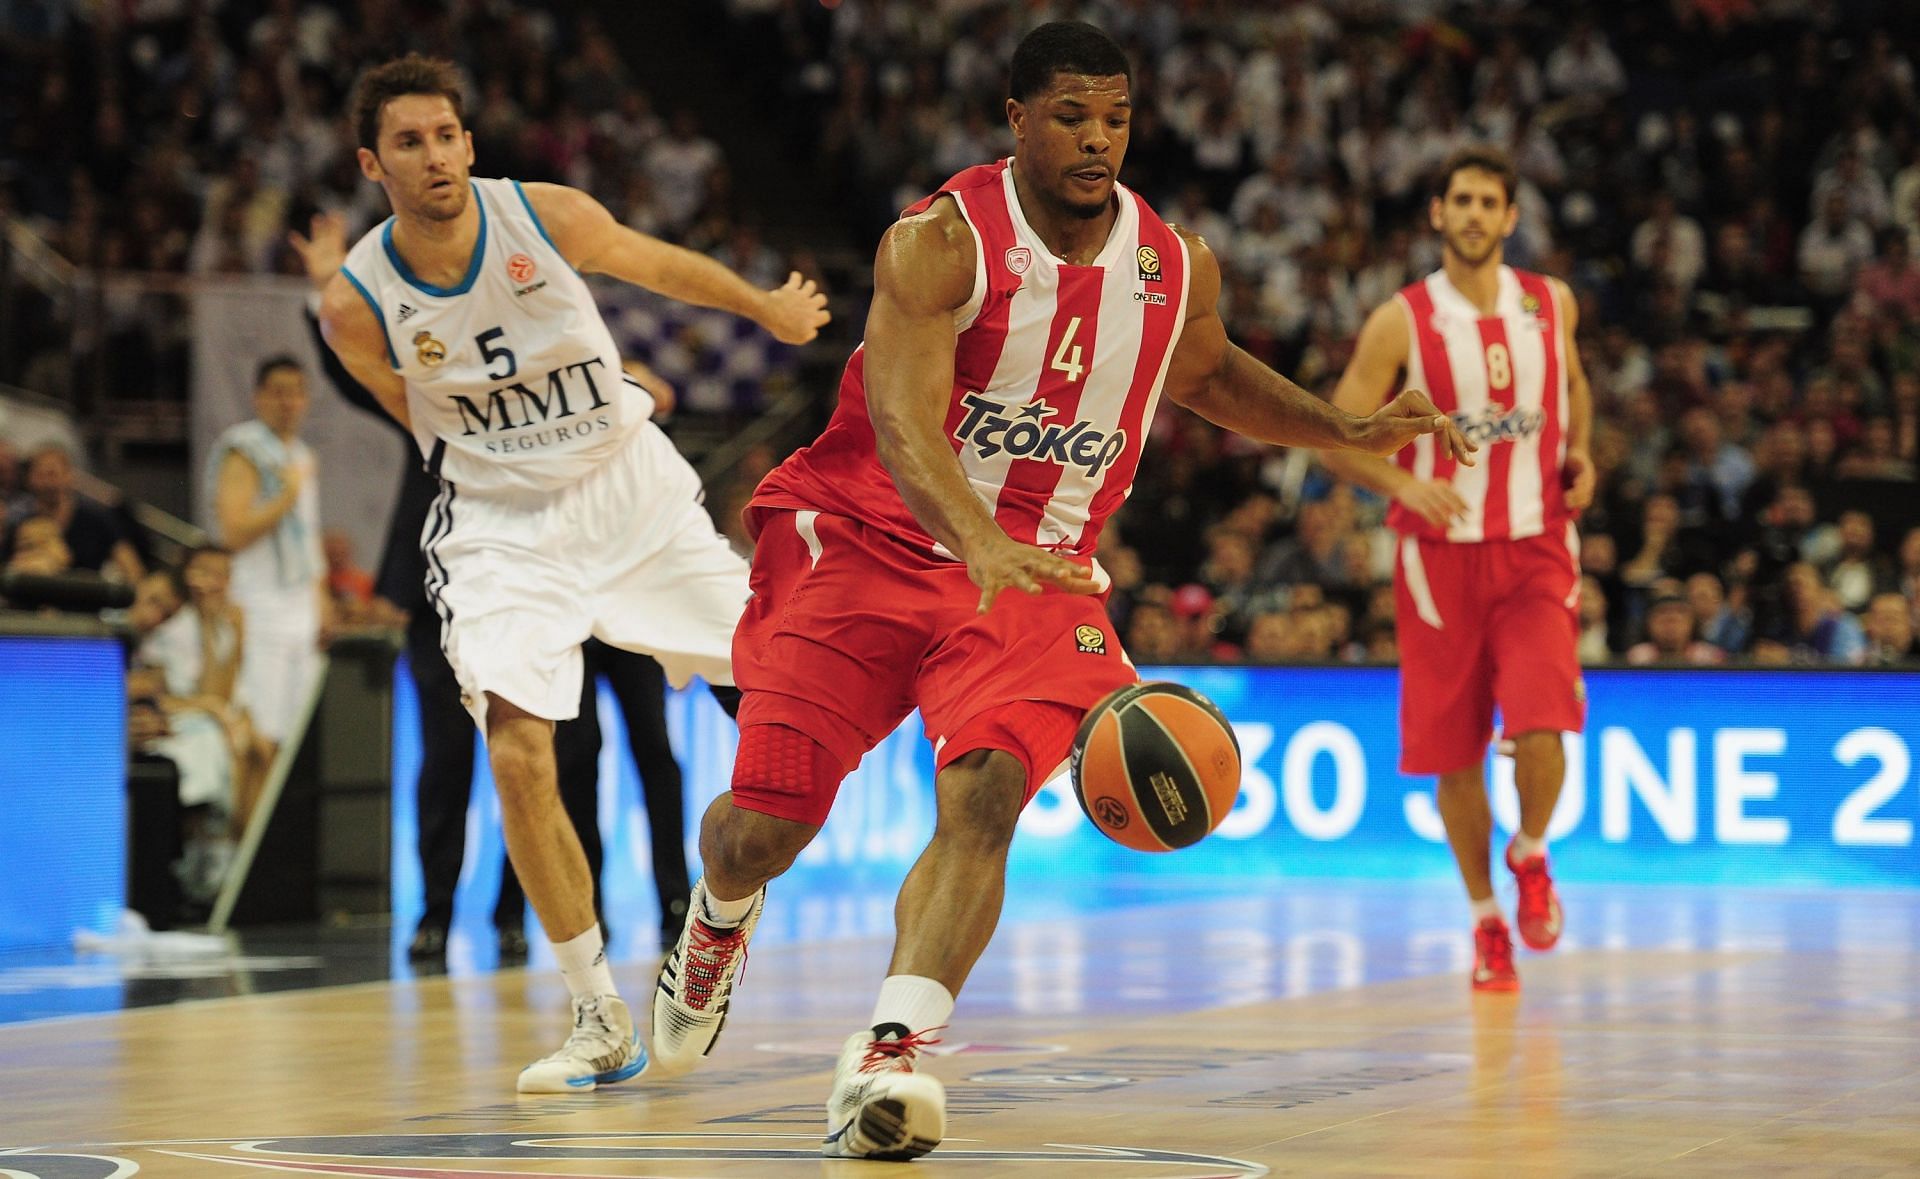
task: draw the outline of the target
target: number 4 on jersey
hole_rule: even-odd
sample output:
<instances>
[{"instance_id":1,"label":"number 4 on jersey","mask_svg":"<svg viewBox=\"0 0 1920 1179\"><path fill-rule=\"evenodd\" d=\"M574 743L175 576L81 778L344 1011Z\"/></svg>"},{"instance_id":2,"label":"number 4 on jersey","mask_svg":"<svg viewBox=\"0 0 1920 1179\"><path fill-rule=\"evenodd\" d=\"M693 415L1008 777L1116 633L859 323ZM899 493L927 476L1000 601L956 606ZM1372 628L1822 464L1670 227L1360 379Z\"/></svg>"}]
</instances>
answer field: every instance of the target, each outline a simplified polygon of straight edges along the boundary
<instances>
[{"instance_id":1,"label":"number 4 on jersey","mask_svg":"<svg viewBox=\"0 0 1920 1179\"><path fill-rule=\"evenodd\" d=\"M1066 373L1068 382L1077 382L1085 371L1082 362L1082 347L1074 342L1083 321L1082 317L1071 318L1050 365L1052 369Z\"/></svg>"}]
</instances>

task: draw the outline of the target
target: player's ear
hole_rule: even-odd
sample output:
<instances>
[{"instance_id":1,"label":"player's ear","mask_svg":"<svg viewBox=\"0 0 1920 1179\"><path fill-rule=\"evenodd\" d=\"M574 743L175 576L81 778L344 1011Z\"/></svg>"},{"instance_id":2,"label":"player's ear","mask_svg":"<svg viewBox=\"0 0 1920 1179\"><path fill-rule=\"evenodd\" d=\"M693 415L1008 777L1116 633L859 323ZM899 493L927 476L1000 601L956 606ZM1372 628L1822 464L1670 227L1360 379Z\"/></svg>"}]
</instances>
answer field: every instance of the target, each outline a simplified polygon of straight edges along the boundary
<instances>
[{"instance_id":1,"label":"player's ear","mask_svg":"<svg viewBox=\"0 0 1920 1179\"><path fill-rule=\"evenodd\" d=\"M1509 200L1501 237L1509 237L1517 230L1518 210L1517 202Z\"/></svg>"},{"instance_id":2,"label":"player's ear","mask_svg":"<svg viewBox=\"0 0 1920 1179\"><path fill-rule=\"evenodd\" d=\"M368 179L375 182L382 181L383 173L377 154L371 150L363 147L356 150L356 157L363 175Z\"/></svg>"},{"instance_id":3,"label":"player's ear","mask_svg":"<svg viewBox=\"0 0 1920 1179\"><path fill-rule=\"evenodd\" d=\"M1024 139L1024 126L1026 114L1026 109L1023 103L1016 99L1010 98L1006 100L1005 109L1008 123L1017 141Z\"/></svg>"},{"instance_id":4,"label":"player's ear","mask_svg":"<svg viewBox=\"0 0 1920 1179\"><path fill-rule=\"evenodd\" d=\"M1444 199L1436 196L1430 199L1429 210L1429 227L1436 231L1441 231L1444 227L1443 213L1444 205Z\"/></svg>"},{"instance_id":5,"label":"player's ear","mask_svg":"<svg viewBox=\"0 0 1920 1179\"><path fill-rule=\"evenodd\" d=\"M466 147L466 166L470 169L475 162L476 158L473 143L472 131L468 130L463 131Z\"/></svg>"}]
</instances>

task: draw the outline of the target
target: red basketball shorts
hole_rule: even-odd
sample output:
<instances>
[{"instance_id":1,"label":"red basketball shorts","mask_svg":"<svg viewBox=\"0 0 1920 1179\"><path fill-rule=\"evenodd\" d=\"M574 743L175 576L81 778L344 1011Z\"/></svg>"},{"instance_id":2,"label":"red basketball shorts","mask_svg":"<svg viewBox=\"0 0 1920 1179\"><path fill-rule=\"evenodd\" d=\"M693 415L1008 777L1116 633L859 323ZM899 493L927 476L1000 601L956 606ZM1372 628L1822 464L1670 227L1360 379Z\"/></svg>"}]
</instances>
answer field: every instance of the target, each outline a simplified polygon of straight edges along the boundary
<instances>
[{"instance_id":1,"label":"red basketball shorts","mask_svg":"<svg viewBox=\"0 0 1920 1179\"><path fill-rule=\"evenodd\" d=\"M1441 774L1474 765L1486 756L1497 706L1503 732L1512 735L1541 730L1580 731L1585 723L1585 693L1576 656L1579 575L1576 534L1570 523L1563 532L1515 540L1461 543L1401 537L1396 570L1397 625L1401 664L1402 771L1409 774Z\"/></svg>"},{"instance_id":2,"label":"red basketball shorts","mask_svg":"<svg viewBox=\"0 0 1920 1179\"><path fill-rule=\"evenodd\" d=\"M1028 798L1066 762L1077 722L1103 695L1138 679L1117 641L1101 596L1004 593L984 617L976 612L980 593L961 564L932 557L854 519L823 513L755 507L747 519L757 538L750 583L753 593L732 644L735 680L743 695L739 725L777 724L807 734L847 772L917 706L940 768L976 749L1004 749L1026 767ZM838 777L818 773L773 775L780 783L746 780L737 765L733 789L736 805L800 822L823 824L838 788Z\"/></svg>"}]
</instances>

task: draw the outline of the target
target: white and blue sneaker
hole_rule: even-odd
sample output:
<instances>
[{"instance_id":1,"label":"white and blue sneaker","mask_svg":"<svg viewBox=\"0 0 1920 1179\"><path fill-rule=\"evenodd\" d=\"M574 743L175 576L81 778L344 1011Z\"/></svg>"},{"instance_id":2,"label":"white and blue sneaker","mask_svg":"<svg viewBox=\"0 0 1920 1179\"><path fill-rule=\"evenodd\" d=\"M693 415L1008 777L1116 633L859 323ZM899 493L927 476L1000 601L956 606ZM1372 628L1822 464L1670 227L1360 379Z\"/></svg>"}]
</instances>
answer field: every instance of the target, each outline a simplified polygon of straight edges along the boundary
<instances>
[{"instance_id":1,"label":"white and blue sneaker","mask_svg":"<svg viewBox=\"0 0 1920 1179\"><path fill-rule=\"evenodd\" d=\"M710 1053L726 1020L732 991L745 959L748 942L765 904L765 887L754 894L750 910L738 925L717 928L705 918L705 884L703 879L694 885L688 907L688 917L676 944L663 961L652 1000L651 1037L653 1066L657 1075L671 1077L691 1071Z\"/></svg>"},{"instance_id":2,"label":"white and blue sneaker","mask_svg":"<svg viewBox=\"0 0 1920 1179\"><path fill-rule=\"evenodd\" d=\"M912 1160L933 1150L944 1137L945 1091L938 1079L913 1072L917 1050L939 1041L894 1022L858 1032L846 1041L837 1065L834 1087L827 1103L828 1133L821 1150L824 1156L892 1161Z\"/></svg>"},{"instance_id":3,"label":"white and blue sneaker","mask_svg":"<svg viewBox=\"0 0 1920 1179\"><path fill-rule=\"evenodd\" d=\"M574 1029L560 1050L527 1066L518 1076L517 1089L519 1093L572 1093L590 1091L599 1085L625 1081L641 1073L648 1066L648 1055L625 1002L613 995L589 995L574 999Z\"/></svg>"}]
</instances>

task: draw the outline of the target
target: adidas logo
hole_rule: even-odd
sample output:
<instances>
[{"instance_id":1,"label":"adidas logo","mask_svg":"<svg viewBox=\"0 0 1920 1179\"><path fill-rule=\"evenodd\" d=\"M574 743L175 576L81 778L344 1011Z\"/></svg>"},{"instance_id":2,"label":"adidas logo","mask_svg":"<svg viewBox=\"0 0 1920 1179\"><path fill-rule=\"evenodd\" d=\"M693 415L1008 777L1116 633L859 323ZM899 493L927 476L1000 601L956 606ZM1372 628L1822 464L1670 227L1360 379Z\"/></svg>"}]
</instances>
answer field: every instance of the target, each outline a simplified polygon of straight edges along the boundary
<instances>
[{"instance_id":1,"label":"adidas logo","mask_svg":"<svg viewBox=\"0 0 1920 1179\"><path fill-rule=\"evenodd\" d=\"M399 305L396 320L396 324L403 324L416 313L417 309L410 305L403 303Z\"/></svg>"}]
</instances>

